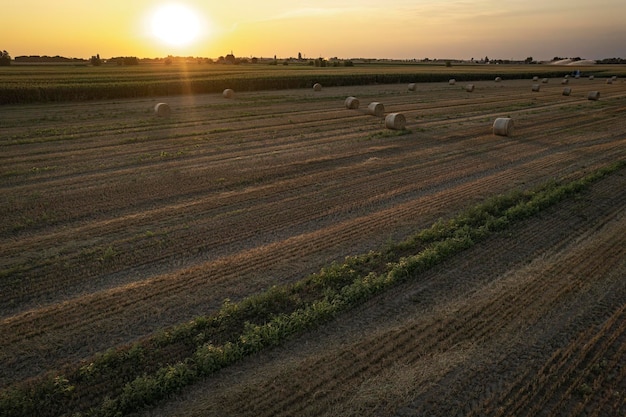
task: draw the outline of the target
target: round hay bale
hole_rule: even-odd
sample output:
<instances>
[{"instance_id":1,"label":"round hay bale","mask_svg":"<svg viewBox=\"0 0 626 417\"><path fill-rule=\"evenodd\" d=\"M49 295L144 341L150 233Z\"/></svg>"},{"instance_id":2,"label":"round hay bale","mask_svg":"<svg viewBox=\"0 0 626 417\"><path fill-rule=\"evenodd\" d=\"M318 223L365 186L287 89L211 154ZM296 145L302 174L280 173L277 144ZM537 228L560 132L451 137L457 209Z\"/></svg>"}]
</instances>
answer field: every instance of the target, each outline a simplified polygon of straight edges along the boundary
<instances>
[{"instance_id":1,"label":"round hay bale","mask_svg":"<svg viewBox=\"0 0 626 417\"><path fill-rule=\"evenodd\" d=\"M498 77L495 78L495 82L501 82L502 80L502 78L498 76Z\"/></svg>"},{"instance_id":2,"label":"round hay bale","mask_svg":"<svg viewBox=\"0 0 626 417\"><path fill-rule=\"evenodd\" d=\"M169 117L171 114L171 110L170 106L166 103L157 103L154 108L155 114L160 117Z\"/></svg>"},{"instance_id":3,"label":"round hay bale","mask_svg":"<svg viewBox=\"0 0 626 417\"><path fill-rule=\"evenodd\" d=\"M616 77L615 75L610 78L614 81L618 80L617 79L617 75Z\"/></svg>"},{"instance_id":4,"label":"round hay bale","mask_svg":"<svg viewBox=\"0 0 626 417\"><path fill-rule=\"evenodd\" d=\"M540 81L545 84L548 83L549 79L548 81L548 78L544 78Z\"/></svg>"},{"instance_id":5,"label":"round hay bale","mask_svg":"<svg viewBox=\"0 0 626 417\"><path fill-rule=\"evenodd\" d=\"M569 78L569 75L565 75L564 78L567 79Z\"/></svg>"},{"instance_id":6,"label":"round hay bale","mask_svg":"<svg viewBox=\"0 0 626 417\"><path fill-rule=\"evenodd\" d=\"M234 97L234 90L228 88L223 91L223 97L229 99Z\"/></svg>"},{"instance_id":7,"label":"round hay bale","mask_svg":"<svg viewBox=\"0 0 626 417\"><path fill-rule=\"evenodd\" d=\"M607 79L606 82L606 84L613 84L613 80L611 79Z\"/></svg>"},{"instance_id":8,"label":"round hay bale","mask_svg":"<svg viewBox=\"0 0 626 417\"><path fill-rule=\"evenodd\" d=\"M514 129L514 122L512 118L497 118L493 124L493 134L501 136L512 136Z\"/></svg>"},{"instance_id":9,"label":"round hay bale","mask_svg":"<svg viewBox=\"0 0 626 417\"><path fill-rule=\"evenodd\" d=\"M571 92L571 87L565 87L563 90L562 95L566 96L570 96Z\"/></svg>"},{"instance_id":10,"label":"round hay bale","mask_svg":"<svg viewBox=\"0 0 626 417\"><path fill-rule=\"evenodd\" d=\"M386 128L394 130L404 130L406 125L406 120L405 116L401 113L389 113L385 118L385 124Z\"/></svg>"},{"instance_id":11,"label":"round hay bale","mask_svg":"<svg viewBox=\"0 0 626 417\"><path fill-rule=\"evenodd\" d=\"M538 76L534 76L532 79L532 81L536 82L539 81L539 77Z\"/></svg>"},{"instance_id":12,"label":"round hay bale","mask_svg":"<svg viewBox=\"0 0 626 417\"><path fill-rule=\"evenodd\" d=\"M450 79L449 81L449 85L455 85L456 81L455 79Z\"/></svg>"},{"instance_id":13,"label":"round hay bale","mask_svg":"<svg viewBox=\"0 0 626 417\"><path fill-rule=\"evenodd\" d=\"M318 92L322 90L322 85L319 83L315 83L313 86L313 90L316 92Z\"/></svg>"},{"instance_id":14,"label":"round hay bale","mask_svg":"<svg viewBox=\"0 0 626 417\"><path fill-rule=\"evenodd\" d=\"M598 91L592 91L588 93L587 98L589 100L595 101L599 100L600 96L600 92Z\"/></svg>"},{"instance_id":15,"label":"round hay bale","mask_svg":"<svg viewBox=\"0 0 626 417\"><path fill-rule=\"evenodd\" d=\"M540 86L541 88L540 84L533 84L532 87L532 91L535 92L539 92L540 90Z\"/></svg>"},{"instance_id":16,"label":"round hay bale","mask_svg":"<svg viewBox=\"0 0 626 417\"><path fill-rule=\"evenodd\" d=\"M382 103L378 102L372 102L368 105L367 112L368 114L373 115L377 117L382 117L384 114L384 106Z\"/></svg>"},{"instance_id":17,"label":"round hay bale","mask_svg":"<svg viewBox=\"0 0 626 417\"><path fill-rule=\"evenodd\" d=\"M595 76L591 75L587 78L590 80L594 80L594 77Z\"/></svg>"},{"instance_id":18,"label":"round hay bale","mask_svg":"<svg viewBox=\"0 0 626 417\"><path fill-rule=\"evenodd\" d=\"M416 91L416 84L414 83L409 83L408 86L408 91Z\"/></svg>"},{"instance_id":19,"label":"round hay bale","mask_svg":"<svg viewBox=\"0 0 626 417\"><path fill-rule=\"evenodd\" d=\"M345 99L345 107L348 109L358 109L360 104L359 100L356 97L350 96Z\"/></svg>"},{"instance_id":20,"label":"round hay bale","mask_svg":"<svg viewBox=\"0 0 626 417\"><path fill-rule=\"evenodd\" d=\"M561 83L563 85L564 85L568 84L569 80L568 78L564 78Z\"/></svg>"},{"instance_id":21,"label":"round hay bale","mask_svg":"<svg viewBox=\"0 0 626 417\"><path fill-rule=\"evenodd\" d=\"M468 92L473 92L474 90L474 84L468 84L465 86L465 90Z\"/></svg>"}]
</instances>

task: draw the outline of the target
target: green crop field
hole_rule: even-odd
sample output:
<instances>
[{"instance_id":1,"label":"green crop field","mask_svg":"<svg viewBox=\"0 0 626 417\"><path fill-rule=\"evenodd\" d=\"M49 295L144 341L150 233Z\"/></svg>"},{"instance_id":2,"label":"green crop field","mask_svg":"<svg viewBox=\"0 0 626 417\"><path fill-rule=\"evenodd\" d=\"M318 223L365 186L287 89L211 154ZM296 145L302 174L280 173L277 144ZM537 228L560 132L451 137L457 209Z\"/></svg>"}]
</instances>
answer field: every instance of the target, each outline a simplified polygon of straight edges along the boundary
<instances>
[{"instance_id":1,"label":"green crop field","mask_svg":"<svg viewBox=\"0 0 626 417\"><path fill-rule=\"evenodd\" d=\"M612 75L626 75L626 69L623 65L572 67L541 65L455 65L451 67L432 64L359 64L352 67L333 67L317 68L302 64L282 65L252 64L231 65L196 63L169 65L151 63L131 66L107 65L95 67L84 65L16 65L0 68L0 104L46 101L58 101L124 98L196 93L215 93L227 88L244 91L311 87L316 81L329 86L445 81L450 78L463 81L492 79L497 76L508 78L527 78L537 75L544 77L560 77L578 69L585 73L599 76Z\"/></svg>"}]
</instances>

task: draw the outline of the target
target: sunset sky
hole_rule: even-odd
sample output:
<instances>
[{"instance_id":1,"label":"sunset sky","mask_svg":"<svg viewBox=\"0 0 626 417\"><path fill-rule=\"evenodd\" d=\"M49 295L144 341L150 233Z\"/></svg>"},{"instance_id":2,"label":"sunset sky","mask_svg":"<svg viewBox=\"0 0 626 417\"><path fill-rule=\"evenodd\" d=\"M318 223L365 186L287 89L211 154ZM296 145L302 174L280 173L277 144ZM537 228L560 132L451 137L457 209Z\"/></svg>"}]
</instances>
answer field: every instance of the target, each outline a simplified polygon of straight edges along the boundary
<instances>
[{"instance_id":1,"label":"sunset sky","mask_svg":"<svg viewBox=\"0 0 626 417\"><path fill-rule=\"evenodd\" d=\"M432 58L477 59L487 56L493 59L524 59L529 56L542 60L557 56L593 59L615 57L626 58L626 3L622 0L435 0L256 0L181 0L177 1L123 0L21 0L6 2L2 8L3 19L0 28L0 50L7 50L13 57L23 55L55 55L84 58L97 54L104 58L115 56L162 57L167 55L217 57L232 52L239 57L296 57L300 51L305 57L376 58L412 59Z\"/></svg>"}]
</instances>

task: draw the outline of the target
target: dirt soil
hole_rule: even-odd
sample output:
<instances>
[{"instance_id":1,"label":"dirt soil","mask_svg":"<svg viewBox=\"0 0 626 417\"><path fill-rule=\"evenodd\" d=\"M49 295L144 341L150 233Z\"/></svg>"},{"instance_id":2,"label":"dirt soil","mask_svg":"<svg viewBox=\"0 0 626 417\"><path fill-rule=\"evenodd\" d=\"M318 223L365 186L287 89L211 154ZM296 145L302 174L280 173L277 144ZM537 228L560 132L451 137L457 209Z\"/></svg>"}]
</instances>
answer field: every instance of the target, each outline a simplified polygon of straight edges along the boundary
<instances>
[{"instance_id":1,"label":"dirt soil","mask_svg":"<svg viewBox=\"0 0 626 417\"><path fill-rule=\"evenodd\" d=\"M223 372L155 410L145 416L577 416L623 416L626 411L626 250L626 176L622 173L601 182L579 197L494 237L428 273L350 313L327 326Z\"/></svg>"},{"instance_id":2,"label":"dirt soil","mask_svg":"<svg viewBox=\"0 0 626 417\"><path fill-rule=\"evenodd\" d=\"M0 141L0 285L0 389L65 365L89 360L97 353L150 335L163 328L217 311L225 299L236 301L274 285L297 281L338 259L380 248L495 195L515 189L527 189L554 179L573 179L626 157L626 84L571 79L572 95L563 96L557 79L532 93L530 79L475 83L474 93L446 83L419 84L413 93L404 85L340 87L314 91L238 92L231 101L219 95L0 107L3 132ZM151 415L289 416L382 415L624 415L626 393L623 360L625 345L625 176L619 171L580 196L487 241L317 331L232 367L147 413ZM364 109L370 101L384 102L386 112L403 112L407 118L407 131L385 130L382 119L367 114ZM491 129L495 117L514 117L516 133L510 137L493 136ZM174 111L169 119L156 118L152 108L159 101L167 101ZM347 96L359 97L362 108L350 111L342 105ZM602 92L600 101L586 100L590 89Z\"/></svg>"}]
</instances>

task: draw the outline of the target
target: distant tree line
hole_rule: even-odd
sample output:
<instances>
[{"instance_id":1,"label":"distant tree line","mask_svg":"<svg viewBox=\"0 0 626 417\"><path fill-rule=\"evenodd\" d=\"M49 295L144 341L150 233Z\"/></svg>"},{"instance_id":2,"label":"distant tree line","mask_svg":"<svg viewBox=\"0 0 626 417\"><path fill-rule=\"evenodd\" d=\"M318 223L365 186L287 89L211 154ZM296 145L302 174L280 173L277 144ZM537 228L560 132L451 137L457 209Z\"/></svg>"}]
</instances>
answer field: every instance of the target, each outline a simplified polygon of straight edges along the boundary
<instances>
[{"instance_id":1,"label":"distant tree line","mask_svg":"<svg viewBox=\"0 0 626 417\"><path fill-rule=\"evenodd\" d=\"M94 66L102 65L105 61L101 59L99 53L98 55L93 56L88 60L80 58L70 58L59 56L40 56L38 55L22 56L15 57L14 61L17 63L82 63L84 64L89 63ZM112 57L105 62L121 65L138 65L140 60L136 57L132 56L126 57ZM0 59L5 59L10 62L10 55L4 50ZM1 65L9 65L4 63ZM6 59L4 57L6 53Z\"/></svg>"},{"instance_id":2,"label":"distant tree line","mask_svg":"<svg viewBox=\"0 0 626 417\"><path fill-rule=\"evenodd\" d=\"M3 52L0 52L0 66L7 66L11 64L11 58L9 53L5 50L1 51Z\"/></svg>"},{"instance_id":3,"label":"distant tree line","mask_svg":"<svg viewBox=\"0 0 626 417\"><path fill-rule=\"evenodd\" d=\"M29 56L19 56L15 57L14 62L37 63L82 63L87 62L81 58L70 58L59 56L47 56L31 55Z\"/></svg>"},{"instance_id":4,"label":"distant tree line","mask_svg":"<svg viewBox=\"0 0 626 417\"><path fill-rule=\"evenodd\" d=\"M109 59L108 62L114 62L120 65L130 66L139 64L139 60L138 58L133 56L128 56L130 57L114 57Z\"/></svg>"},{"instance_id":5,"label":"distant tree line","mask_svg":"<svg viewBox=\"0 0 626 417\"><path fill-rule=\"evenodd\" d=\"M595 61L599 64L626 64L626 59L620 58L606 58L604 59Z\"/></svg>"}]
</instances>

